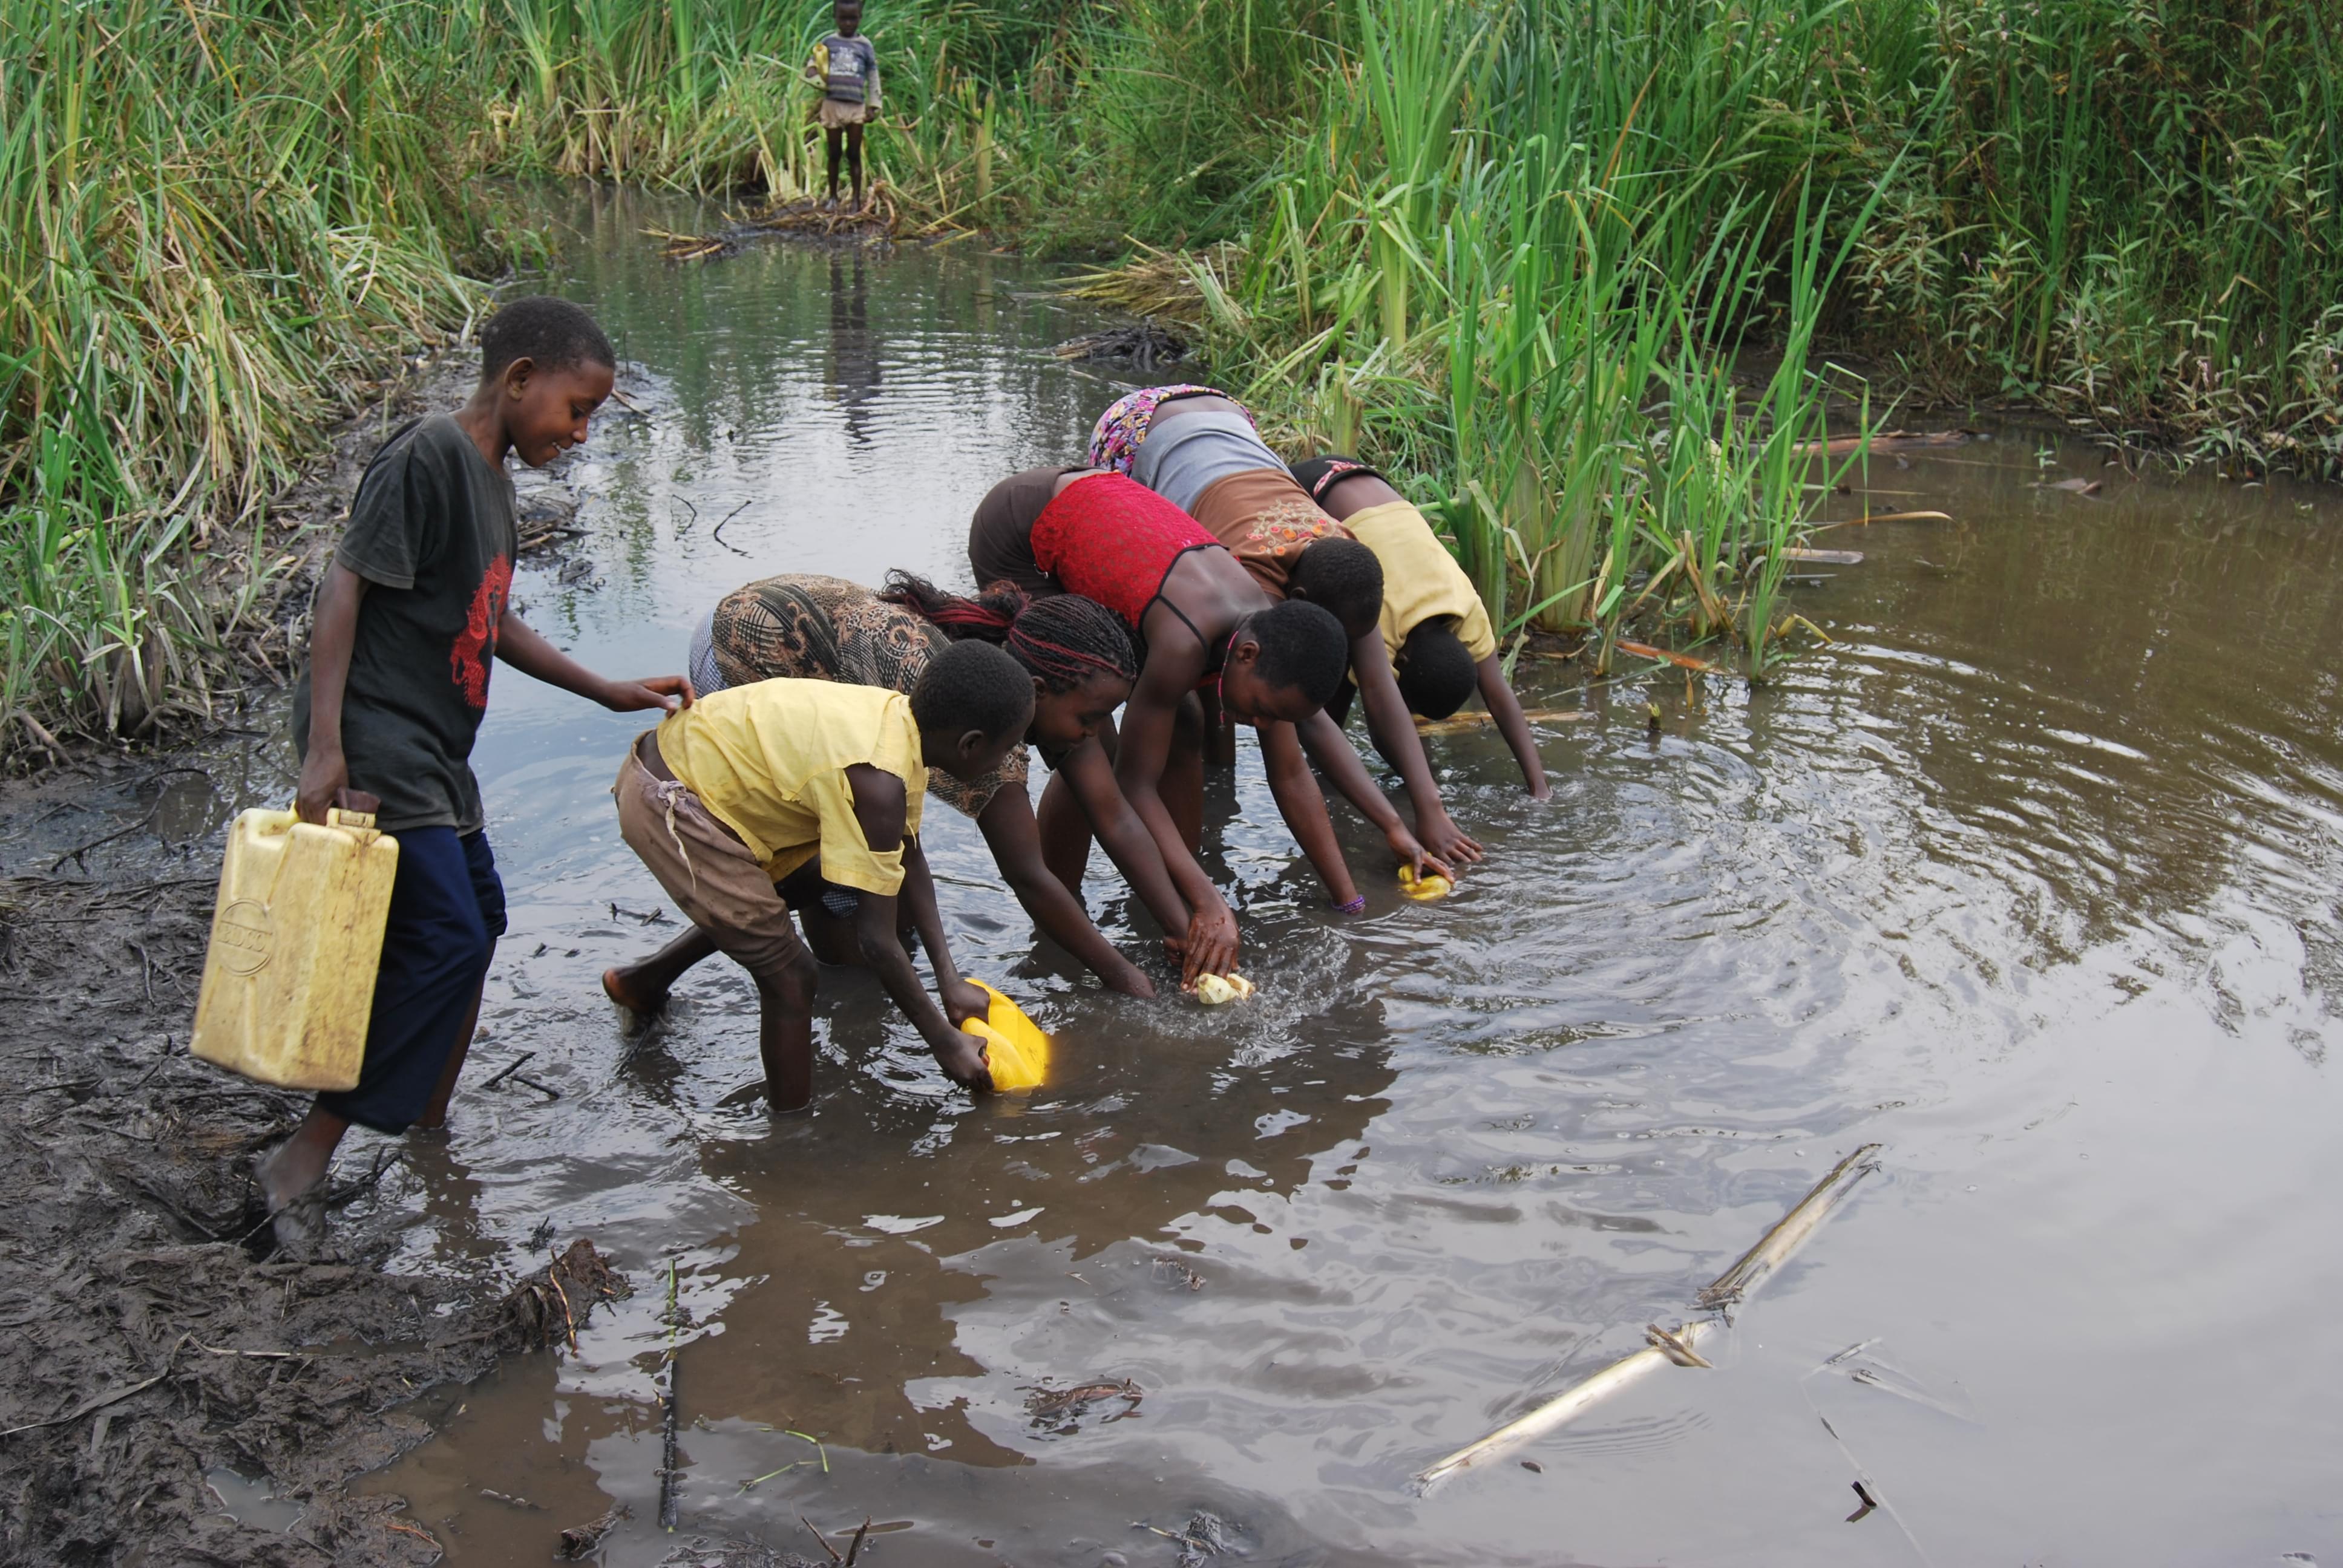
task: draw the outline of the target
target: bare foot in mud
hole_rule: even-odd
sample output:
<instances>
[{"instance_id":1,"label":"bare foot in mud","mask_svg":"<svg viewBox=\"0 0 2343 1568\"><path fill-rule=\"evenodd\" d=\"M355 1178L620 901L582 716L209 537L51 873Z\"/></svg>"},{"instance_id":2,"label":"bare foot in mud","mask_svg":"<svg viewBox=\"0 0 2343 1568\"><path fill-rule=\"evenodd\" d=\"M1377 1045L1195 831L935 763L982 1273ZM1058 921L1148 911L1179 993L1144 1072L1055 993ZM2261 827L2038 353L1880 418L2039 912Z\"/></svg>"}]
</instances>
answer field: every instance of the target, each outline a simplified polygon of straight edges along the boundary
<instances>
[{"instance_id":1,"label":"bare foot in mud","mask_svg":"<svg viewBox=\"0 0 2343 1568\"><path fill-rule=\"evenodd\" d=\"M296 1132L256 1167L255 1172L278 1245L297 1256L305 1255L323 1236L325 1181L335 1151L349 1122L314 1105Z\"/></svg>"},{"instance_id":2,"label":"bare foot in mud","mask_svg":"<svg viewBox=\"0 0 2343 1568\"><path fill-rule=\"evenodd\" d=\"M669 992L664 989L653 990L644 984L631 966L617 966L604 970L601 985L609 1000L630 1015L630 1021L641 1023L657 1017L667 1006Z\"/></svg>"}]
</instances>

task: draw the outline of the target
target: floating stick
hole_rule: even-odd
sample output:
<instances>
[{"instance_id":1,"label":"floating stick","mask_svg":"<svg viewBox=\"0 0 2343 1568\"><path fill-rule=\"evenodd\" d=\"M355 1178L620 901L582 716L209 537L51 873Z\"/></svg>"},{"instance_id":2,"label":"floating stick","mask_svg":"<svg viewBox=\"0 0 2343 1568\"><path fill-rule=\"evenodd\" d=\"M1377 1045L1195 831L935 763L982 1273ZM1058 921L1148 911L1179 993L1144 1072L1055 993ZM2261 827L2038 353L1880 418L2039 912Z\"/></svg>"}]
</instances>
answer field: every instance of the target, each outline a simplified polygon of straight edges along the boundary
<instances>
[{"instance_id":1,"label":"floating stick","mask_svg":"<svg viewBox=\"0 0 2343 1568\"><path fill-rule=\"evenodd\" d=\"M666 1385L662 1394L662 1453L659 1520L661 1530L672 1533L677 1527L678 1419L676 1338L677 1277L675 1261L670 1260L667 1315L670 1339L666 1356Z\"/></svg>"},{"instance_id":2,"label":"floating stick","mask_svg":"<svg viewBox=\"0 0 2343 1568\"><path fill-rule=\"evenodd\" d=\"M1705 1318L1686 1322L1674 1332L1657 1331L1654 1347L1637 1351L1604 1368L1508 1424L1439 1461L1414 1478L1426 1492L1451 1476L1564 1425L1584 1411L1654 1370L1676 1363L1683 1353L1698 1362L1698 1340L1723 1326L1721 1318ZM1698 1295L1697 1303L1704 1310L1720 1310L1744 1299L1809 1240L1854 1182L1877 1166L1869 1159L1881 1146L1866 1143L1837 1164L1761 1240Z\"/></svg>"}]
</instances>

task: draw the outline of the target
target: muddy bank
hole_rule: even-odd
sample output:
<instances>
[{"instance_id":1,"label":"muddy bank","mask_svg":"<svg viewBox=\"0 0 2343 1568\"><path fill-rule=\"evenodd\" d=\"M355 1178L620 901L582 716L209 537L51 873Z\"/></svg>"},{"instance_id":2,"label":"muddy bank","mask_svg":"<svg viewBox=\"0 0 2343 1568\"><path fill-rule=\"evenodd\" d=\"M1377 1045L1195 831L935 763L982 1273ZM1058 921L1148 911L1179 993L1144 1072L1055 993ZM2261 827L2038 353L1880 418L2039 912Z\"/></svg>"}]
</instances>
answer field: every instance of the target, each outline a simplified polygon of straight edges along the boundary
<instances>
[{"instance_id":1,"label":"muddy bank","mask_svg":"<svg viewBox=\"0 0 2343 1568\"><path fill-rule=\"evenodd\" d=\"M8 845L0 873L0 1558L10 1563L399 1563L435 1561L441 1548L394 1497L345 1498L341 1485L429 1435L417 1395L477 1377L502 1350L542 1345L548 1326L525 1282L384 1272L417 1208L397 1142L340 1162L331 1256L313 1264L277 1259L249 1181L254 1160L297 1122L307 1097L249 1083L186 1055L216 883L219 823L239 805L281 798L290 785L270 682L290 682L306 637L310 592L363 467L390 431L420 412L455 407L470 386L470 364L422 366L370 414L341 430L331 452L274 515L286 535L255 630L239 648L252 679L186 751L134 760L109 745L70 749L40 776L0 789ZM557 553L571 536L577 501L558 479L532 475L523 487L524 548ZM582 1317L597 1294L589 1288L570 1304Z\"/></svg>"}]
</instances>

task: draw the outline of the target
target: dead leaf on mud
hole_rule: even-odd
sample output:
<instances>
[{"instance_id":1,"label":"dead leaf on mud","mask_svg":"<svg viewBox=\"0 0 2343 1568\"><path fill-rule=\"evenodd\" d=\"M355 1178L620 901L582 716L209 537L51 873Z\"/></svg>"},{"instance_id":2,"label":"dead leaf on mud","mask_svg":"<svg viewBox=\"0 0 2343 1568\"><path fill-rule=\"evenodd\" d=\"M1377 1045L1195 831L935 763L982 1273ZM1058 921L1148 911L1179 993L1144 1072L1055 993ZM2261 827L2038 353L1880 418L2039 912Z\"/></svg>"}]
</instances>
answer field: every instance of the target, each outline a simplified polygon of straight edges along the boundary
<instances>
[{"instance_id":1,"label":"dead leaf on mud","mask_svg":"<svg viewBox=\"0 0 2343 1568\"><path fill-rule=\"evenodd\" d=\"M1095 1404L1116 1400L1126 1402L1122 1410L1106 1419L1118 1420L1135 1412L1145 1392L1132 1379L1116 1381L1102 1380L1061 1389L1038 1384L1028 1389L1027 1411L1037 1425L1062 1422L1059 1432L1075 1431L1081 1418Z\"/></svg>"},{"instance_id":2,"label":"dead leaf on mud","mask_svg":"<svg viewBox=\"0 0 2343 1568\"><path fill-rule=\"evenodd\" d=\"M499 1348L533 1350L565 1342L575 1353L577 1328L586 1322L594 1303L631 1294L630 1288L589 1240L579 1238L548 1265L515 1286L503 1300L504 1321L498 1334Z\"/></svg>"},{"instance_id":3,"label":"dead leaf on mud","mask_svg":"<svg viewBox=\"0 0 2343 1568\"><path fill-rule=\"evenodd\" d=\"M555 1555L558 1560L577 1561L592 1555L600 1546L604 1539L621 1523L631 1517L630 1510L623 1503L617 1503L597 1520L588 1524L561 1530Z\"/></svg>"}]
</instances>

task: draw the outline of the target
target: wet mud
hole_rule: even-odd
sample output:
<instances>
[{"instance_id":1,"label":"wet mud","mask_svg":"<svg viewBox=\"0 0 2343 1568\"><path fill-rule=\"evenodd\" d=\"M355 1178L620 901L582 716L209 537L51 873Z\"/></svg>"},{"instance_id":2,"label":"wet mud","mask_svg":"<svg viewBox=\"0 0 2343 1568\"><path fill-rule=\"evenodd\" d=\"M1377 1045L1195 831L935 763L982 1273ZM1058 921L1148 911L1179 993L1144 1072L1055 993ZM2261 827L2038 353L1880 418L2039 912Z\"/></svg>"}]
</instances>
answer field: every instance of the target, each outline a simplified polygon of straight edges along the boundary
<instances>
[{"instance_id":1,"label":"wet mud","mask_svg":"<svg viewBox=\"0 0 2343 1568\"><path fill-rule=\"evenodd\" d=\"M608 780L639 723L503 675L476 758L513 910L447 1137L351 1141L335 1180L351 1192L311 1306L230 1241L240 1161L292 1107L165 1058L189 1004L204 878L229 812L283 798L281 716L264 704L185 767L124 763L0 799L0 870L10 874L8 1061L12 1132L9 1196L48 1228L7 1236L7 1319L78 1317L63 1371L11 1344L9 1426L130 1386L92 1469L96 1412L0 1443L10 1495L172 1562L245 1513L216 1560L310 1561L308 1506L344 1554L441 1549L453 1564L546 1561L570 1530L614 1568L831 1563L869 1520L863 1563L1128 1568L1234 1561L1286 1564L2303 1561L2331 1541L2342 1353L2311 1332L2343 1279L2328 1237L2343 1221L2343 1097L2330 1051L2343 1012L2343 743L2331 650L2343 632L2343 509L2329 491L2144 475L2054 435L2005 427L1876 455L1791 598L1829 636L1760 689L1624 649L1607 679L1527 651L1520 673L1557 799L1526 803L1484 726L1444 726L1427 741L1453 808L1491 853L1436 905L1374 882L1362 920L1325 912L1246 750L1208 791L1209 864L1239 905L1258 996L1218 1010L1111 997L1031 932L970 824L936 811L926 827L953 953L1058 1037L1052 1081L1030 1095L976 1100L953 1091L865 976L823 973L814 1110L778 1120L737 1095L755 1075L753 990L724 964L695 970L654 1032L628 1033L595 979L672 931L672 912L614 833ZM572 507L515 583L533 626L614 674L669 670L717 597L771 570L964 578L962 519L999 473L1073 452L1122 371L1051 347L1114 325L1051 295L1031 268L975 253L753 246L717 267L674 268L641 230L707 230L719 214L595 192L575 209L563 290L592 304L641 376L639 406L550 477ZM1423 1493L1424 1467L1648 1346L1838 1161L1876 1142L1878 1167L1733 1321L1572 1422ZM196 1350L357 1346L349 1405L275 1451L227 1440L329 1385ZM145 1412L177 1533L142 1537L117 1447ZM572 1322L550 1259L580 1237L630 1286ZM1102 930L1156 966L1152 925L1104 878L1086 890ZM213 1273L106 1273L146 1254L201 1255ZM1346 814L1337 829L1362 867L1378 841ZM488 1353L523 1325L544 1349Z\"/></svg>"}]
</instances>

